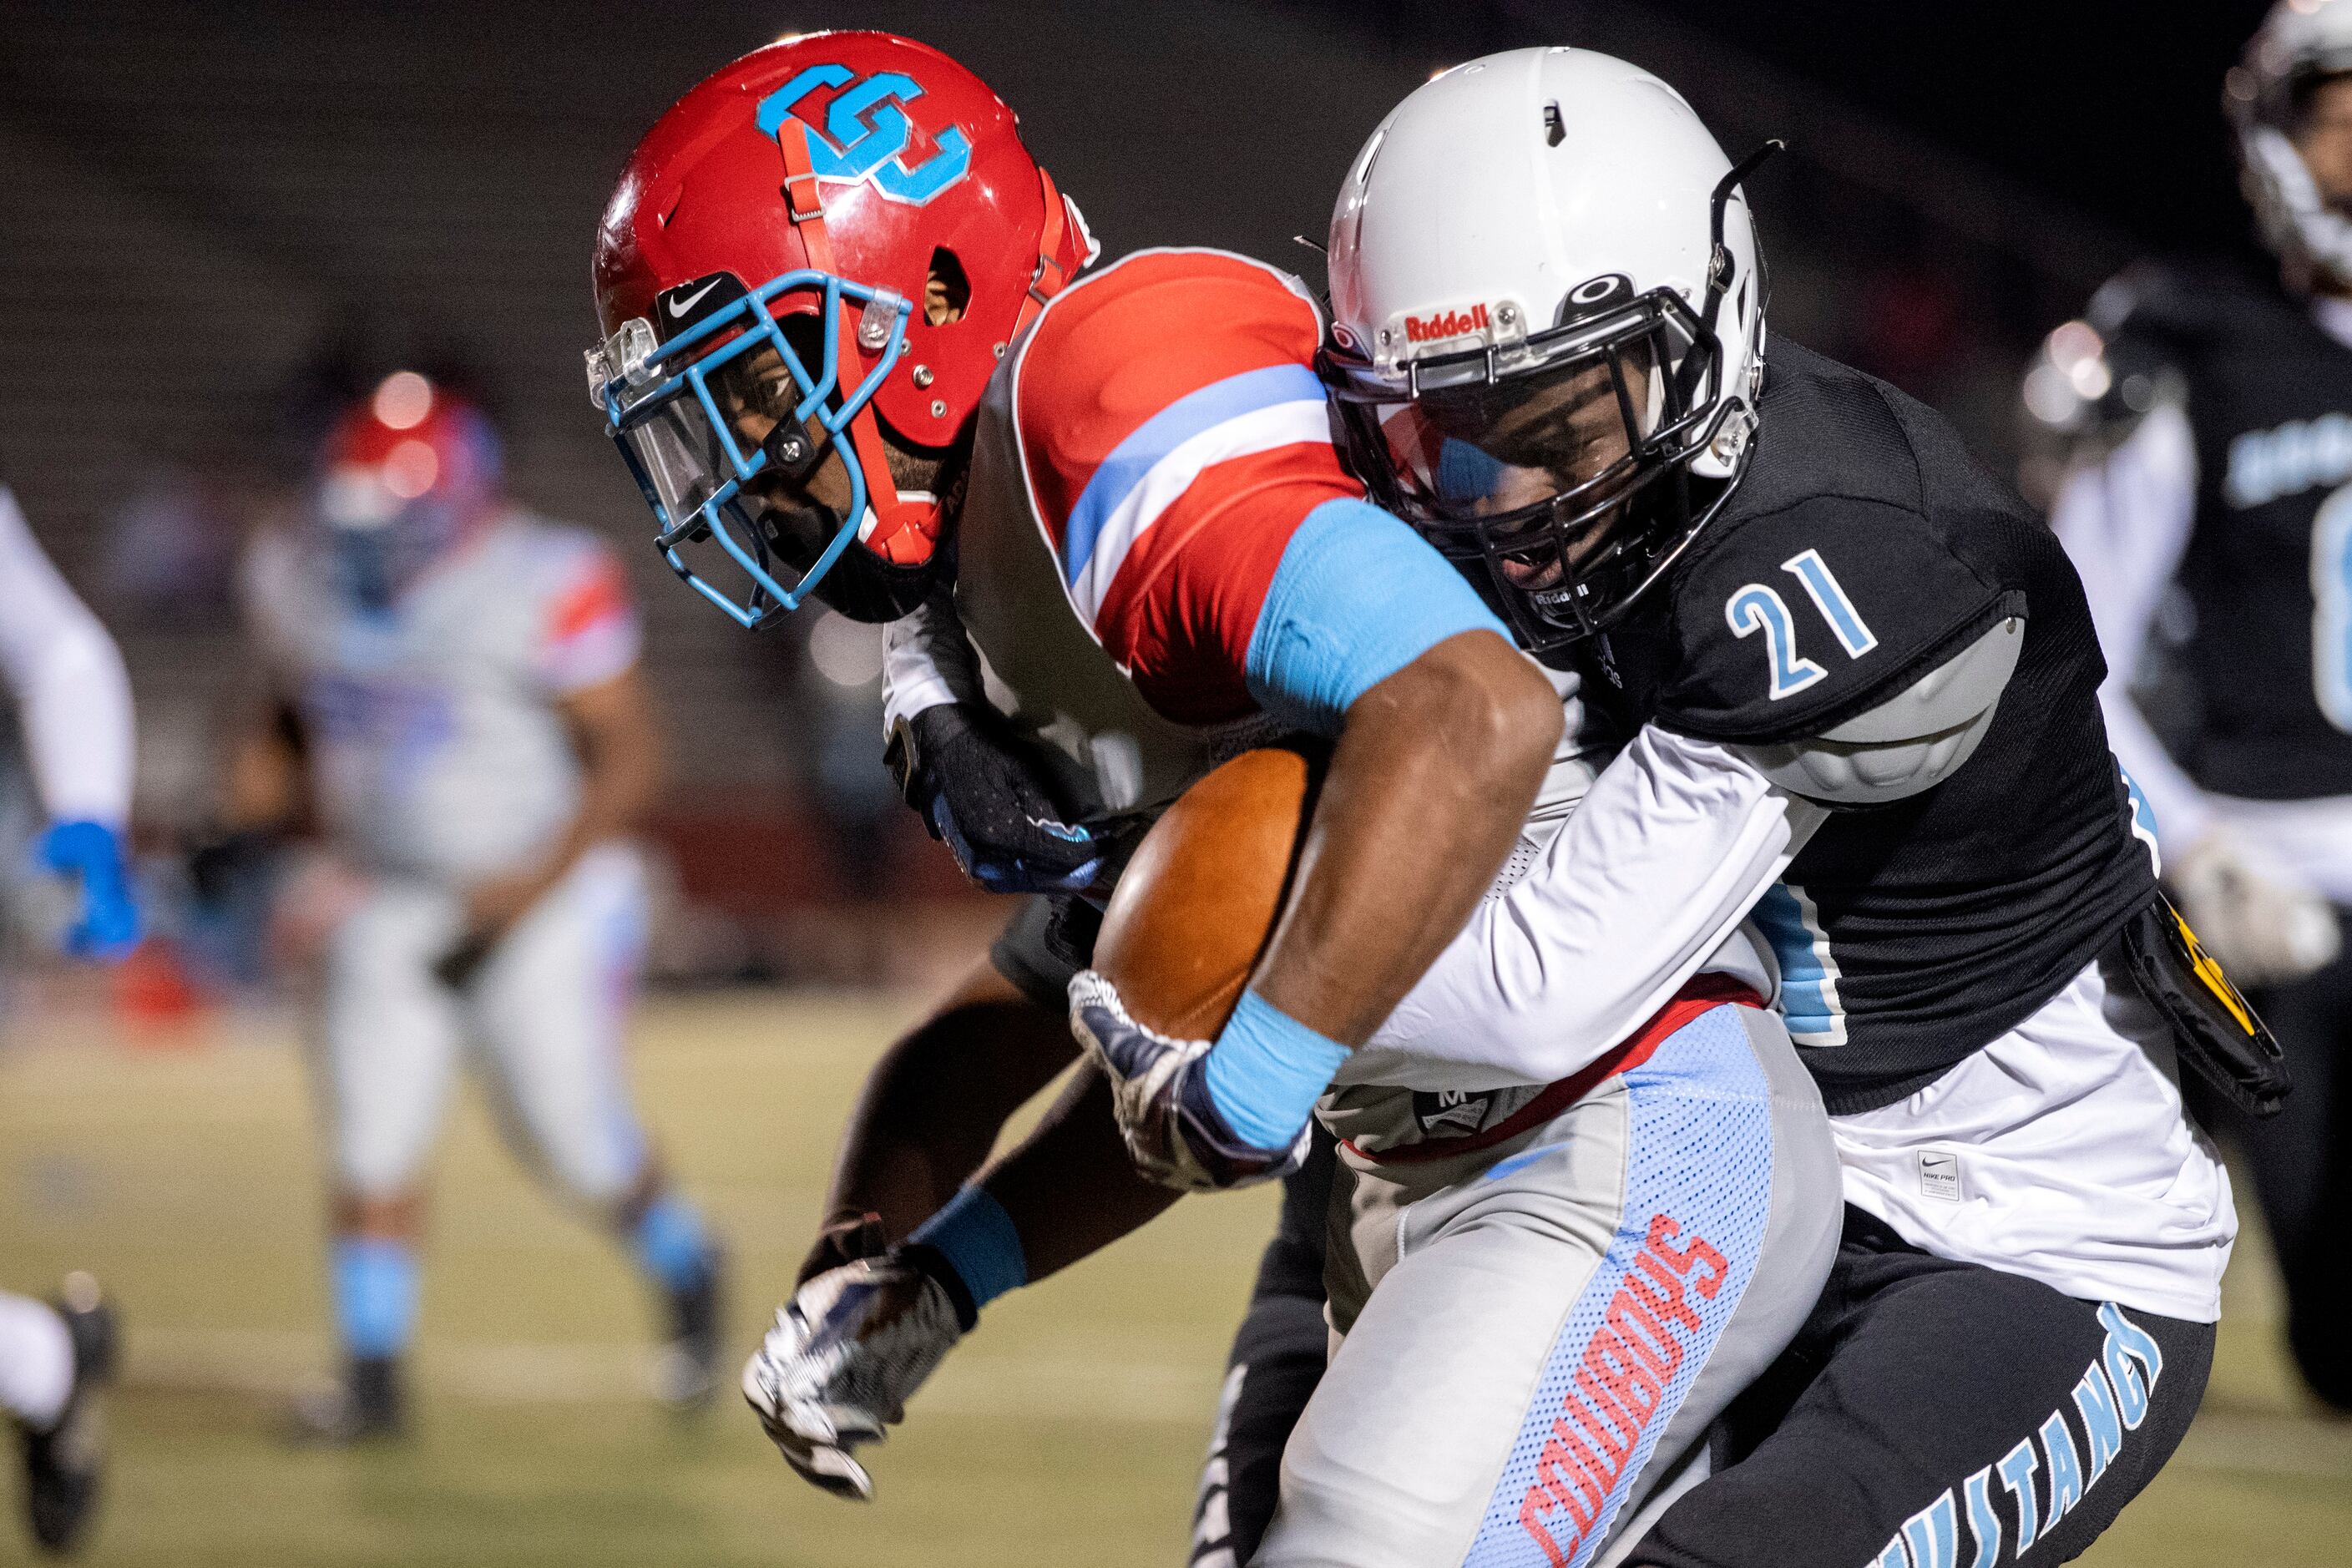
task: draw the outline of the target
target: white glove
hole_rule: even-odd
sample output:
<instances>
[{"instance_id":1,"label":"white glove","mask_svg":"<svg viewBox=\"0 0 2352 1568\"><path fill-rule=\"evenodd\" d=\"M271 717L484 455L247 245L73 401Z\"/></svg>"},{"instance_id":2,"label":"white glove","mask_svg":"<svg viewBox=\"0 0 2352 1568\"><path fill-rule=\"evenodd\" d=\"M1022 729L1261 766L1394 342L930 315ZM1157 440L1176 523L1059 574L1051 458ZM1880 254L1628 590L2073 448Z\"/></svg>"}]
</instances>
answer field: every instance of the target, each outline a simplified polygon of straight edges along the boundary
<instances>
[{"instance_id":1,"label":"white glove","mask_svg":"<svg viewBox=\"0 0 2352 1568\"><path fill-rule=\"evenodd\" d=\"M2340 951L2341 936L2334 907L2290 868L2227 828L2216 826L2178 858L2169 876L2182 913L2204 947L2240 985L2263 985L2298 979L2331 963Z\"/></svg>"},{"instance_id":2,"label":"white glove","mask_svg":"<svg viewBox=\"0 0 2352 1568\"><path fill-rule=\"evenodd\" d=\"M1067 984L1073 1035L1108 1079L1113 1090L1116 1117L1131 1160L1147 1177L1180 1191L1206 1192L1245 1186L1287 1175L1303 1163L1310 1138L1305 1124L1288 1145L1276 1149L1257 1148L1240 1140L1210 1100L1202 1073L1213 1042L1171 1038L1136 1022L1128 1013L1112 982L1097 971L1084 970Z\"/></svg>"},{"instance_id":3,"label":"white glove","mask_svg":"<svg viewBox=\"0 0 2352 1568\"><path fill-rule=\"evenodd\" d=\"M775 1324L743 1370L742 1392L787 1462L811 1483L838 1496L870 1501L874 1489L869 1474L851 1453L857 1445L883 1439L885 1426L903 1420L905 1403L964 1332L953 1300L939 1279L894 1256L885 1256L834 1268L807 1281L777 1314Z\"/></svg>"}]
</instances>

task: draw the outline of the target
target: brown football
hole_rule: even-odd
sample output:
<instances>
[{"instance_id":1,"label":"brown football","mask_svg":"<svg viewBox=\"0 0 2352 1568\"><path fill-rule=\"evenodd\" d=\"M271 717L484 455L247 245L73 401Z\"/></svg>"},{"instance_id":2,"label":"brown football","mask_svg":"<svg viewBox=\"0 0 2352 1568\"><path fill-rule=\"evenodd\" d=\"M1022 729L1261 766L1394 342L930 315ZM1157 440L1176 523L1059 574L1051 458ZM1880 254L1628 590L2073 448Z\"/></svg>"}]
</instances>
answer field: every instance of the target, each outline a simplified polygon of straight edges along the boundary
<instances>
[{"instance_id":1,"label":"brown football","mask_svg":"<svg viewBox=\"0 0 2352 1568\"><path fill-rule=\"evenodd\" d=\"M1270 748L1248 752L1221 765L1188 789L1152 826L1118 880L1096 943L1093 966L1114 983L1130 1016L1148 1027L1179 1038L1213 1038L1232 1013L1268 940L1286 899L1319 771L1298 751Z\"/></svg>"}]
</instances>

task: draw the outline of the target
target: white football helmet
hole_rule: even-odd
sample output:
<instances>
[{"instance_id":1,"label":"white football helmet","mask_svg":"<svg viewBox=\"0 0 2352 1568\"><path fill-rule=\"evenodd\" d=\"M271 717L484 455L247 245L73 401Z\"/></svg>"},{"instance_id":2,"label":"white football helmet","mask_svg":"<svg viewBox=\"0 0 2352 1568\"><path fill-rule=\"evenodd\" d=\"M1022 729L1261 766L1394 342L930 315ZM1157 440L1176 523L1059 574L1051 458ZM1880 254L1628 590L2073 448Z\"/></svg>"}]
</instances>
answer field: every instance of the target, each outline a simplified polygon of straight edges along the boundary
<instances>
[{"instance_id":1,"label":"white football helmet","mask_svg":"<svg viewBox=\"0 0 2352 1568\"><path fill-rule=\"evenodd\" d=\"M1663 574L1727 498L1747 462L1763 367L1765 286L1741 179L1766 149L1735 170L1689 105L1660 79L1608 55L1566 47L1530 47L1494 55L1450 68L1405 99L1374 132L1354 162L1332 216L1329 258L1335 324L1322 369L1342 414L1351 461L1376 496L1459 564L1534 652L1558 647L1607 627Z\"/></svg>"},{"instance_id":2,"label":"white football helmet","mask_svg":"<svg viewBox=\"0 0 2352 1568\"><path fill-rule=\"evenodd\" d=\"M2279 0L2248 45L2243 60L2225 79L2224 106L2240 144L2242 191L2254 208L2262 233L2299 286L2320 275L2352 286L2352 222L2326 204L2293 142L2292 132L2303 92L2317 79L2352 71L2352 0Z\"/></svg>"}]
</instances>

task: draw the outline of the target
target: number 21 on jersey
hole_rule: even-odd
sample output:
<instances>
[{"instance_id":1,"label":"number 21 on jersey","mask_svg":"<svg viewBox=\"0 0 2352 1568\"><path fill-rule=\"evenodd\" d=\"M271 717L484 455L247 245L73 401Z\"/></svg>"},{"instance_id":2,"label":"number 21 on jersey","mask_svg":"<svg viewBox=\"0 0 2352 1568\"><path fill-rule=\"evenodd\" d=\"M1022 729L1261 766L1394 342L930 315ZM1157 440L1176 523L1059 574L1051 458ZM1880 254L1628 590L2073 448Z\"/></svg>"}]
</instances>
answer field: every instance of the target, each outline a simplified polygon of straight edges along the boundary
<instances>
[{"instance_id":1,"label":"number 21 on jersey","mask_svg":"<svg viewBox=\"0 0 2352 1568\"><path fill-rule=\"evenodd\" d=\"M1828 669L1797 651L1794 621L1785 602L1772 586L1753 582L1736 590L1726 605L1726 619L1735 636L1743 638L1762 631L1769 669L1769 699L1775 701L1806 689L1828 677ZM1783 563L1781 568L1795 576L1829 626L1850 660L1861 658L1877 646L1877 640L1817 550L1809 549Z\"/></svg>"}]
</instances>

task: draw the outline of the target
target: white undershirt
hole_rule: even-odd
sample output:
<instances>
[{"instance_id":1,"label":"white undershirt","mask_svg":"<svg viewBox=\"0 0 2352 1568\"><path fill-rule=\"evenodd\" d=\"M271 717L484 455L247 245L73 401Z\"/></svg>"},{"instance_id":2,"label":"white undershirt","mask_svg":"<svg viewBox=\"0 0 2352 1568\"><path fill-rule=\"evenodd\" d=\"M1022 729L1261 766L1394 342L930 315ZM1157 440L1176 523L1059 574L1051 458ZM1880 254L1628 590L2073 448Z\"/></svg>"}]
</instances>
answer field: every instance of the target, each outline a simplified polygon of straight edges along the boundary
<instances>
[{"instance_id":1,"label":"white undershirt","mask_svg":"<svg viewBox=\"0 0 2352 1568\"><path fill-rule=\"evenodd\" d=\"M0 666L15 698L41 804L52 821L93 820L120 830L128 819L133 779L133 723L130 685L120 652L102 626L73 593L35 541L11 491L0 485Z\"/></svg>"},{"instance_id":2,"label":"white undershirt","mask_svg":"<svg viewBox=\"0 0 2352 1568\"><path fill-rule=\"evenodd\" d=\"M1874 1110L1832 1118L1848 1202L1884 1219L1906 1240L1934 1254L2027 1276L2076 1298L2105 1300L2158 1315L2204 1323L2219 1320L2221 1282L2237 1230L2230 1179L2209 1142L2183 1115L2169 1032L2124 976L2095 962L2033 1016L1905 1100Z\"/></svg>"}]
</instances>

